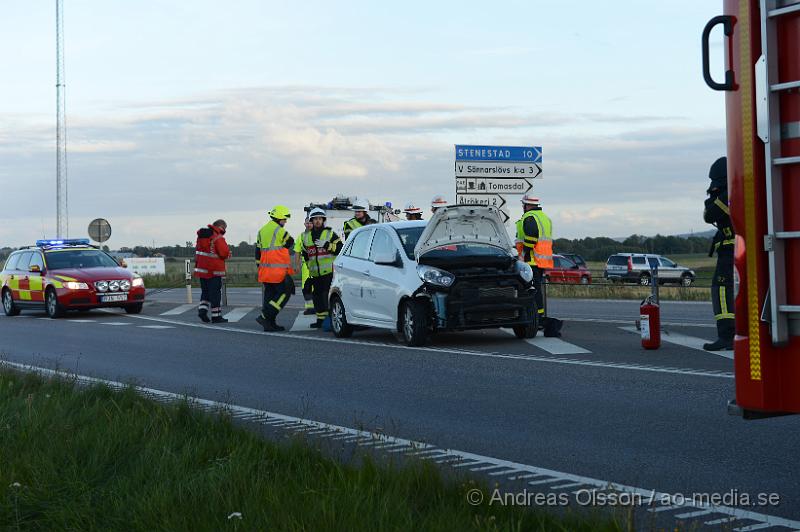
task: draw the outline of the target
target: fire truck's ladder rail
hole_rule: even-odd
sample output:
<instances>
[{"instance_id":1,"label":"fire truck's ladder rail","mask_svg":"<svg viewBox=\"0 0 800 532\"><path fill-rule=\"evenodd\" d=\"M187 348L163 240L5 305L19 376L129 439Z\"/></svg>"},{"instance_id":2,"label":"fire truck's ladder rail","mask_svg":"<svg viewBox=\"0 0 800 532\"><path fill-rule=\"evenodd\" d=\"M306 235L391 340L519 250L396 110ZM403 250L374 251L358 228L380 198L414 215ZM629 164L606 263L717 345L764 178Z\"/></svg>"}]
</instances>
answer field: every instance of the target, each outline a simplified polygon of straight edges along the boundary
<instances>
[{"instance_id":1,"label":"fire truck's ladder rail","mask_svg":"<svg viewBox=\"0 0 800 532\"><path fill-rule=\"evenodd\" d=\"M761 56L757 62L755 69L758 135L764 143L766 188L767 233L764 237L764 249L768 255L769 290L768 294L771 337L773 345L781 346L787 344L791 335L800 335L796 328L800 319L800 306L787 304L787 274L786 241L800 238L800 231L786 231L784 224L783 193L783 176L788 166L800 164L800 156L787 156L781 152L781 139L793 138L793 124L781 124L780 97L784 91L800 88L800 80L784 82L779 82L778 55L781 48L777 26L779 17L800 13L800 0L760 0L761 26Z\"/></svg>"}]
</instances>

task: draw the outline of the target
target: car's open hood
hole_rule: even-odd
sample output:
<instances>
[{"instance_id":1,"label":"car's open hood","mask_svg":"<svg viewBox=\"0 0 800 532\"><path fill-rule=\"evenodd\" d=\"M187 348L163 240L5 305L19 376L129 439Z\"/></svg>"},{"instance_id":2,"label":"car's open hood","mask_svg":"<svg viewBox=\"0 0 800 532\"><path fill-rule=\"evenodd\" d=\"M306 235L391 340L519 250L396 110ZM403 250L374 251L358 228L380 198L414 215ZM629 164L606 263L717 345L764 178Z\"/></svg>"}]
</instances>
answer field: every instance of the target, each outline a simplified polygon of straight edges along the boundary
<instances>
[{"instance_id":1,"label":"car's open hood","mask_svg":"<svg viewBox=\"0 0 800 532\"><path fill-rule=\"evenodd\" d=\"M438 247L450 245L474 243L496 247L514 255L513 246L501 217L500 211L496 207L482 206L465 206L461 205L443 208L439 208L428 223L415 248L415 259L419 260L420 256Z\"/></svg>"}]
</instances>

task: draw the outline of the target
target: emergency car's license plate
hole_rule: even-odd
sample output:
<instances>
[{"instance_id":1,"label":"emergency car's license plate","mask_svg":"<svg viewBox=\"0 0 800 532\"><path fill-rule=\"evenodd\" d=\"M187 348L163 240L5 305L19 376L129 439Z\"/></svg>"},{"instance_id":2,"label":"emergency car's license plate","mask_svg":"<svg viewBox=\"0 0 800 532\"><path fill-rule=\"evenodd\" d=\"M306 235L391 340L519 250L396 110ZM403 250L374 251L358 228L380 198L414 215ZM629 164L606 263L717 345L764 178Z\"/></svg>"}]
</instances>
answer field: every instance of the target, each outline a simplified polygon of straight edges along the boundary
<instances>
[{"instance_id":1,"label":"emergency car's license plate","mask_svg":"<svg viewBox=\"0 0 800 532\"><path fill-rule=\"evenodd\" d=\"M113 295L109 295L101 296L101 303L118 302L127 301L127 294L115 294Z\"/></svg>"}]
</instances>

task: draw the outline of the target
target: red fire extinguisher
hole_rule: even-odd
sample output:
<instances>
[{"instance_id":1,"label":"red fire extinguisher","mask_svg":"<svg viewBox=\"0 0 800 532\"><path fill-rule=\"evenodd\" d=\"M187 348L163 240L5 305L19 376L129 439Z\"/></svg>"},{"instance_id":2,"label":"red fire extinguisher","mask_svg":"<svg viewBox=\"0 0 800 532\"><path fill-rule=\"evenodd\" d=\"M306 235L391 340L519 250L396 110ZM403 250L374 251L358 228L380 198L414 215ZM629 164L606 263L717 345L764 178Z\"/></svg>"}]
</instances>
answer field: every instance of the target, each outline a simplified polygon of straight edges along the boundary
<instances>
[{"instance_id":1,"label":"red fire extinguisher","mask_svg":"<svg viewBox=\"0 0 800 532\"><path fill-rule=\"evenodd\" d=\"M661 345L660 322L660 308L658 304L654 302L653 296L648 296L642 303L640 307L640 318L641 340L643 349L658 349Z\"/></svg>"}]
</instances>

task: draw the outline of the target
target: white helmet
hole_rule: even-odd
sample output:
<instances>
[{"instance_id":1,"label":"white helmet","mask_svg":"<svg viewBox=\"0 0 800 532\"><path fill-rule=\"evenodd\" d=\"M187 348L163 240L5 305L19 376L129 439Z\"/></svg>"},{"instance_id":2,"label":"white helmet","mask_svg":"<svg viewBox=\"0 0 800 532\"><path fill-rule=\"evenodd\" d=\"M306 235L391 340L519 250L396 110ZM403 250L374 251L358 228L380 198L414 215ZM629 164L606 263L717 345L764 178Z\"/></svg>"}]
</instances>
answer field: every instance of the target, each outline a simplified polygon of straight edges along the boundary
<instances>
[{"instance_id":1,"label":"white helmet","mask_svg":"<svg viewBox=\"0 0 800 532\"><path fill-rule=\"evenodd\" d=\"M368 210L369 202L365 200L361 199L355 199L351 207L354 211L366 211Z\"/></svg>"},{"instance_id":2,"label":"white helmet","mask_svg":"<svg viewBox=\"0 0 800 532\"><path fill-rule=\"evenodd\" d=\"M405 207L404 212L407 214L415 214L422 213L422 209L416 206L414 202L408 202Z\"/></svg>"},{"instance_id":3,"label":"white helmet","mask_svg":"<svg viewBox=\"0 0 800 532\"><path fill-rule=\"evenodd\" d=\"M540 199L536 196L535 196L531 193L527 193L522 197L521 201L523 204L530 205L539 205L540 203Z\"/></svg>"},{"instance_id":4,"label":"white helmet","mask_svg":"<svg viewBox=\"0 0 800 532\"><path fill-rule=\"evenodd\" d=\"M310 210L308 214L308 220L312 220L314 218L319 218L317 217L326 218L326 212L322 209L317 207Z\"/></svg>"},{"instance_id":5,"label":"white helmet","mask_svg":"<svg viewBox=\"0 0 800 532\"><path fill-rule=\"evenodd\" d=\"M431 201L431 208L435 210L435 209L448 206L448 202L443 195L436 194Z\"/></svg>"}]
</instances>

